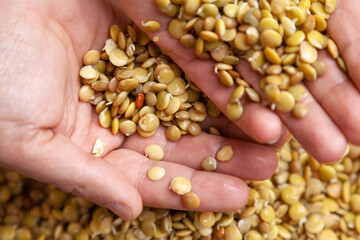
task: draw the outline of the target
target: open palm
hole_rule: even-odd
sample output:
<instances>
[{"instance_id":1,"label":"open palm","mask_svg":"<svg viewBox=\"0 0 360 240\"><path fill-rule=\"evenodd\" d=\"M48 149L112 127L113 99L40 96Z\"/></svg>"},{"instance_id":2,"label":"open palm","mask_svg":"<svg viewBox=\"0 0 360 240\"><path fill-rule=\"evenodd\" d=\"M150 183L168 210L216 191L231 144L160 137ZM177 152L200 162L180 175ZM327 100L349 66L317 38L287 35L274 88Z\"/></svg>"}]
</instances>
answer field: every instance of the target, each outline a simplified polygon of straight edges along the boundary
<instances>
[{"instance_id":1,"label":"open palm","mask_svg":"<svg viewBox=\"0 0 360 240\"><path fill-rule=\"evenodd\" d=\"M0 11L0 50L2 54L0 61L1 68L0 91L0 163L38 180L53 184L66 191L82 196L110 209L126 219L134 218L142 211L142 204L149 206L183 209L180 198L168 189L172 177L181 175L191 180L194 192L201 198L201 204L199 210L228 211L242 207L247 201L247 186L239 177L247 179L263 179L270 176L276 166L276 155L269 149L256 144L235 139L209 135L204 133L196 137L186 136L176 143L168 142L164 136L164 129L160 128L153 137L145 139L136 134L125 139L123 135L113 136L109 130L101 128L96 115L89 104L78 102L78 91L80 86L78 72L82 64L82 56L88 49L101 49L111 24L116 23L124 27L130 22L114 1L100 1L96 0L82 1L69 0L65 1L10 1L2 1L3 5ZM216 173L198 171L201 161L204 157L214 155L222 145L232 145L235 154L232 160L219 166ZM156 162L148 160L143 154L144 147L153 143L161 145L165 151L164 161ZM165 178L158 182L151 182L146 177L147 170L155 164L166 169ZM90 154L96 139L102 139L105 149L103 158L96 158ZM226 120L210 123L221 126L229 124ZM232 136L241 138L240 131ZM236 128L234 124L229 128Z\"/></svg>"}]
</instances>

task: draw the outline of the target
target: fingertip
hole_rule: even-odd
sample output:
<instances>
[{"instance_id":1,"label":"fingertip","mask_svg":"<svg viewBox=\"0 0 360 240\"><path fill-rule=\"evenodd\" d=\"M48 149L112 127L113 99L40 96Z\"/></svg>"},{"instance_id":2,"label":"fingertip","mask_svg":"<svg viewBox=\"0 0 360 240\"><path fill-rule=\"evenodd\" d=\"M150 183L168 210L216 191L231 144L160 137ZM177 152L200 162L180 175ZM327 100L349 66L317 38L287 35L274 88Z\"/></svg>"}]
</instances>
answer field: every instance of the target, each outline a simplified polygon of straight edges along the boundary
<instances>
[{"instance_id":1,"label":"fingertip","mask_svg":"<svg viewBox=\"0 0 360 240\"><path fill-rule=\"evenodd\" d=\"M308 150L311 156L312 155L318 162L323 163L327 164L336 162L342 159L347 153L349 148L345 138L343 137L344 138L332 139L330 141L326 141L324 138L324 143L317 147L316 149L312 148Z\"/></svg>"},{"instance_id":2,"label":"fingertip","mask_svg":"<svg viewBox=\"0 0 360 240\"><path fill-rule=\"evenodd\" d=\"M246 108L243 117L242 121L248 123L249 127L243 129L246 133L256 141L260 143L271 144L278 142L282 135L282 123L277 115L269 110L263 107L258 104L249 104Z\"/></svg>"},{"instance_id":3,"label":"fingertip","mask_svg":"<svg viewBox=\"0 0 360 240\"><path fill-rule=\"evenodd\" d=\"M88 185L87 191L84 192L80 195L91 200L100 205L108 208L116 214L123 218L125 220L129 221L136 218L142 211L143 206L141 197L137 190L130 184L124 175L108 162L94 157L91 161L86 170L86 175L83 176L82 185Z\"/></svg>"},{"instance_id":4,"label":"fingertip","mask_svg":"<svg viewBox=\"0 0 360 240\"><path fill-rule=\"evenodd\" d=\"M245 206L248 202L249 196L249 188L247 184L243 181L240 181L238 179L236 184L238 187L237 196L239 196L235 198L237 198L237 202L234 206L234 210L239 209L240 209Z\"/></svg>"},{"instance_id":5,"label":"fingertip","mask_svg":"<svg viewBox=\"0 0 360 240\"><path fill-rule=\"evenodd\" d=\"M106 207L126 221L130 221L136 219L141 213L143 209L143 206L142 201L140 196L140 194L138 199L129 199L126 203L118 202L111 203L106 206Z\"/></svg>"},{"instance_id":6,"label":"fingertip","mask_svg":"<svg viewBox=\"0 0 360 240\"><path fill-rule=\"evenodd\" d=\"M277 168L278 164L278 157L276 153L272 149L265 147L264 148L262 151L262 156L258 158L262 159L261 163L258 159L259 164L262 164L257 167L253 167L258 170L256 171L261 171L261 174L257 174L256 176L256 180L265 180L271 177L275 172Z\"/></svg>"},{"instance_id":7,"label":"fingertip","mask_svg":"<svg viewBox=\"0 0 360 240\"><path fill-rule=\"evenodd\" d=\"M281 135L279 140L273 144L268 144L271 145L273 147L277 148L281 148L283 146L291 140L292 136L289 130L283 125L282 126L282 130Z\"/></svg>"}]
</instances>

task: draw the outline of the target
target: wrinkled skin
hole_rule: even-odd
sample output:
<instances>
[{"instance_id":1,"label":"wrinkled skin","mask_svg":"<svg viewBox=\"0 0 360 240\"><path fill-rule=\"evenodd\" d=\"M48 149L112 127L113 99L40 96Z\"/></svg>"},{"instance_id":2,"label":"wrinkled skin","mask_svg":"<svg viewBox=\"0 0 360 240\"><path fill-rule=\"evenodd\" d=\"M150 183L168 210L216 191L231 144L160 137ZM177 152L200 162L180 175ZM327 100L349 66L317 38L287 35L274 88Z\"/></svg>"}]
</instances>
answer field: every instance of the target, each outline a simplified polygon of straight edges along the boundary
<instances>
[{"instance_id":1,"label":"wrinkled skin","mask_svg":"<svg viewBox=\"0 0 360 240\"><path fill-rule=\"evenodd\" d=\"M197 137L186 136L176 143L166 141L162 127L153 137L146 139L133 135L126 139L120 134L113 136L110 131L99 126L97 116L89 104L78 102L79 79L78 72L82 64L82 56L88 49L101 49L108 34L109 27L114 23L124 27L131 22L115 1L79 0L53 1L20 1L2 0L0 12L0 50L3 55L0 61L1 70L0 89L0 165L13 169L38 180L46 182L107 207L125 219L133 219L141 212L143 204L149 206L182 209L180 197L168 190L171 179L179 175L186 177L192 181L192 189L201 199L200 211L228 211L238 209L246 203L248 192L246 184L240 179L258 180L270 177L276 167L276 156L272 150L252 142L273 143L276 148L286 141L288 133L281 120L309 150L315 156L322 161L331 161L340 158L345 148L346 138L358 144L359 129L355 127L358 117L358 111L349 115L351 108L347 106L348 101L358 108L358 92L347 77L334 68L318 82L307 85L316 100L309 97L310 110L308 119L294 121L288 114L280 116L256 104L246 102L244 116L236 122L232 123L224 118L217 120L210 119L204 126L216 125L226 137L213 136L204 133ZM176 58L178 63L197 84L223 110L231 91L221 87L213 74L204 79L204 72L212 72L212 64L196 59L191 49L183 49L175 39L171 39L164 30L169 19L158 12L152 0L119 1L121 7L138 26L142 20L157 19L162 25L162 32L157 33L160 37L159 45L172 57ZM220 164L215 173L198 171L202 158L216 153L219 147L229 144L234 148L234 156L229 162ZM357 39L349 24L349 30L335 38L347 62L355 58L356 54L349 50L349 39ZM143 149L152 142L161 145L165 151L164 161L154 163L143 156ZM147 170L155 164L166 169L165 178L158 182L150 182L146 177ZM105 151L102 158L96 158L90 154L96 138L104 141ZM345 3L334 16L334 22L345 21L352 9L346 9ZM333 85L343 86L346 95L333 88L318 87L322 80L329 82L333 78ZM358 79L359 72L354 61L348 65L352 79ZM245 77L253 74L242 64L239 68ZM315 131L318 125L325 131ZM331 60L326 60L328 65L333 64ZM180 49L181 54L171 49ZM332 96L327 94L331 88ZM337 31L329 26L332 32ZM347 117L341 117L346 112Z\"/></svg>"}]
</instances>

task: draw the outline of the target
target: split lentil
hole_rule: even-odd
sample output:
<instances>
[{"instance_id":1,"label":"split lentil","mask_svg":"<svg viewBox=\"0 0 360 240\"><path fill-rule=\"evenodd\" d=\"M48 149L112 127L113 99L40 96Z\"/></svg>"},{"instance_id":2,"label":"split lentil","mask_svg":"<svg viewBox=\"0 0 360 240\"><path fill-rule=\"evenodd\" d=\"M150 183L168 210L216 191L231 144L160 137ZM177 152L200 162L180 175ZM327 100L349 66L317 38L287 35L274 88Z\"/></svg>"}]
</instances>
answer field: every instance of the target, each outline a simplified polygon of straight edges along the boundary
<instances>
[{"instance_id":1,"label":"split lentil","mask_svg":"<svg viewBox=\"0 0 360 240\"><path fill-rule=\"evenodd\" d=\"M231 146L229 145L227 145L223 147L216 153L216 159L219 161L228 161L232 158L233 154L233 150Z\"/></svg>"},{"instance_id":2,"label":"split lentil","mask_svg":"<svg viewBox=\"0 0 360 240\"><path fill-rule=\"evenodd\" d=\"M211 157L205 157L201 162L200 164L202 169L206 171L215 171L217 167L217 162L215 158Z\"/></svg>"},{"instance_id":3,"label":"split lentil","mask_svg":"<svg viewBox=\"0 0 360 240\"><path fill-rule=\"evenodd\" d=\"M167 126L166 137L171 141L178 141L183 134L199 135L202 131L199 123L205 120L207 116L217 117L222 113L215 104L210 101L181 69L165 55L159 49L143 32L137 33L130 25L123 33L117 25L111 25L110 30L110 37L106 42L102 52L91 50L86 53L83 58L84 65L80 70L79 74L83 85L79 91L79 100L96 106L96 111L99 115L99 122L102 127L110 129L115 136L119 132L127 136L137 133L144 137L151 137L161 125ZM238 76L235 71L230 72L233 67L226 63L218 65L219 70L224 76L226 81L234 82L234 77ZM160 25L155 21L148 21L142 24L146 31L156 31ZM183 26L182 21L172 21L173 26ZM177 36L182 32L177 30L172 33ZM241 106L236 114L240 115L243 111ZM212 8L204 7L205 13ZM229 58L229 62L234 61ZM239 100L236 105L240 105Z\"/></svg>"},{"instance_id":4,"label":"split lentil","mask_svg":"<svg viewBox=\"0 0 360 240\"><path fill-rule=\"evenodd\" d=\"M173 18L168 25L168 31L172 37L179 39L184 46L195 48L195 52L198 57L204 59L212 59L217 62L214 67L220 81L224 86L232 88L241 76L233 68L238 62L239 57L247 59L253 69L265 78L269 76L278 76L270 81L260 82L260 88L264 91L265 101L261 100L260 95L250 88L246 89L247 94L252 101L257 102L261 101L273 109L274 104L280 112L292 112L295 117L302 118L308 114L306 105L297 105L303 100L294 100L285 93L290 85L285 83L286 79L291 79L291 85L299 83L304 80L313 81L324 74L324 64L318 60L318 50L327 49L332 57L337 60L339 67L346 73L346 66L344 60L340 57L336 44L329 37L326 32L327 25L326 21L336 7L336 0L246 0L238 1L232 0L210 1L190 0L182 1L155 2L158 8L169 16L170 9L178 9L171 14ZM226 115L232 120L236 120L242 116L242 109L234 104L234 99L239 100L232 96L227 108ZM280 89L269 91L275 87L266 87L273 84L278 85ZM219 68L219 64L228 64L229 68L223 69ZM296 72L288 72L289 67L293 68ZM229 70L236 72L236 76L230 73ZM284 97L278 97L278 91ZM277 64L276 68L270 64Z\"/></svg>"},{"instance_id":5,"label":"split lentil","mask_svg":"<svg viewBox=\"0 0 360 240\"><path fill-rule=\"evenodd\" d=\"M191 184L189 180L184 177L180 176L173 178L170 184L170 189L176 193L176 194L180 195L184 195L185 193L189 193L191 190Z\"/></svg>"},{"instance_id":6,"label":"split lentil","mask_svg":"<svg viewBox=\"0 0 360 240\"><path fill-rule=\"evenodd\" d=\"M154 32L158 31L160 29L160 25L159 22L155 21L149 21L145 22L142 22L142 26L145 31Z\"/></svg>"},{"instance_id":7,"label":"split lentil","mask_svg":"<svg viewBox=\"0 0 360 240\"><path fill-rule=\"evenodd\" d=\"M162 148L158 145L154 144L151 144L145 148L145 156L152 160L156 160L158 161L162 160L164 156L164 152Z\"/></svg>"},{"instance_id":8,"label":"split lentil","mask_svg":"<svg viewBox=\"0 0 360 240\"><path fill-rule=\"evenodd\" d=\"M50 239L68 240L75 239L132 239L147 240L152 238L173 240L186 239L294 239L357 239L360 233L359 196L359 177L360 165L359 152L355 146L351 146L347 157L337 163L330 165L314 164L313 160L295 140L292 140L278 151L279 159L278 167L272 179L260 181L248 181L250 192L248 204L244 208L230 212L195 212L201 202L190 190L181 197L182 205L190 211L169 210L144 207L143 211L138 218L130 222L117 217L107 209L98 206L81 198L64 193L53 186L35 182L15 172L0 168L0 211L1 215L0 238L13 240ZM330 174L331 178L326 177L328 172L326 165L335 169L335 175ZM299 168L289 168L293 161L299 162ZM286 199L281 192L285 192L289 195L297 195ZM309 169L311 177L305 177L305 169ZM291 190L296 188L298 192L285 190L289 185ZM350 159L353 167L348 169ZM345 172L348 178L341 177ZM16 192L13 186L18 186Z\"/></svg>"},{"instance_id":9,"label":"split lentil","mask_svg":"<svg viewBox=\"0 0 360 240\"><path fill-rule=\"evenodd\" d=\"M191 192L187 192L182 196L181 201L184 207L190 210L192 210L197 209L200 205L200 201L199 197L195 194ZM190 230L190 234L192 233Z\"/></svg>"},{"instance_id":10,"label":"split lentil","mask_svg":"<svg viewBox=\"0 0 360 240\"><path fill-rule=\"evenodd\" d=\"M157 166L153 166L155 167L150 168L147 173L147 177L152 181L158 181L162 179L165 175L165 169Z\"/></svg>"}]
</instances>

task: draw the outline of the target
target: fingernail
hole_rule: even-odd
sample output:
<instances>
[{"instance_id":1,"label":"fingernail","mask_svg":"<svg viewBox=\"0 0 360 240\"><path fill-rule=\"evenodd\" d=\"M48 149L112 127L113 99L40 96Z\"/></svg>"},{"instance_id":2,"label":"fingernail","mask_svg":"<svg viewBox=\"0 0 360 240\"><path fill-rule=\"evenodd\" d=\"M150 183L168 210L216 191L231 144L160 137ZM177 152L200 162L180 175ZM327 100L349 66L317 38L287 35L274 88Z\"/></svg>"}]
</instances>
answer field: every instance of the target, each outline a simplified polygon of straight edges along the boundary
<instances>
[{"instance_id":1,"label":"fingernail","mask_svg":"<svg viewBox=\"0 0 360 240\"><path fill-rule=\"evenodd\" d=\"M281 136L280 134L280 137L279 137L274 140L268 142L267 144L271 145L274 144L280 140Z\"/></svg>"},{"instance_id":2,"label":"fingernail","mask_svg":"<svg viewBox=\"0 0 360 240\"><path fill-rule=\"evenodd\" d=\"M344 153L340 159L341 160L346 157L349 153L350 149L350 145L348 143L347 145Z\"/></svg>"},{"instance_id":3,"label":"fingernail","mask_svg":"<svg viewBox=\"0 0 360 240\"><path fill-rule=\"evenodd\" d=\"M123 218L126 221L130 221L131 219L131 211L129 207L120 203L112 203L108 205L107 204L107 209L108 208L116 214Z\"/></svg>"}]
</instances>

